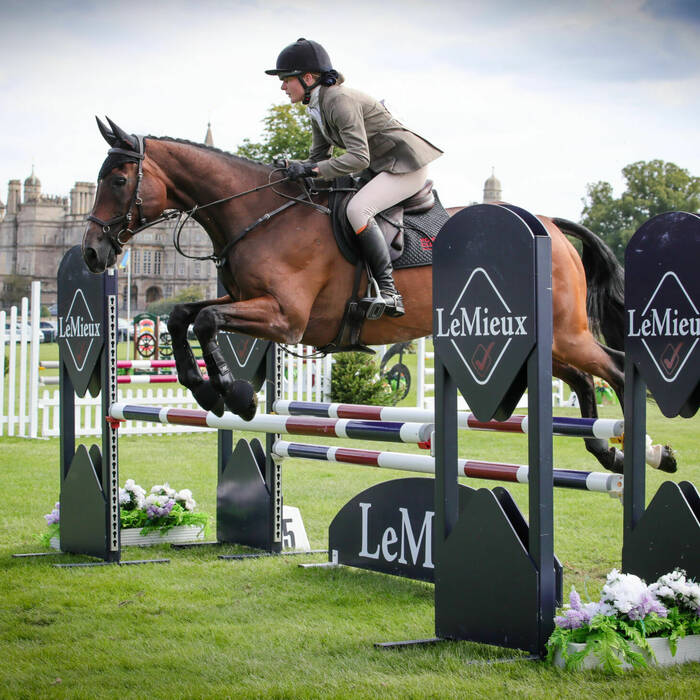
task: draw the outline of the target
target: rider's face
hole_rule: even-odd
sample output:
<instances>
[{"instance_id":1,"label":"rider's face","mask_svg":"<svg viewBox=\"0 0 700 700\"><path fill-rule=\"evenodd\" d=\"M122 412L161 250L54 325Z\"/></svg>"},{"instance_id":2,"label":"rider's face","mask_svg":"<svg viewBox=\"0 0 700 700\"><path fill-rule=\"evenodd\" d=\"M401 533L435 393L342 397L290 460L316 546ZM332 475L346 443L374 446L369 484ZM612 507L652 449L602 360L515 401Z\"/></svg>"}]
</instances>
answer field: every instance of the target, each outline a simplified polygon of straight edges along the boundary
<instances>
[{"instance_id":1,"label":"rider's face","mask_svg":"<svg viewBox=\"0 0 700 700\"><path fill-rule=\"evenodd\" d=\"M281 89L287 94L292 104L297 103L302 101L304 96L304 90L297 76L290 76L282 79ZM313 80L312 75L308 73L300 77L308 85L312 84Z\"/></svg>"}]
</instances>

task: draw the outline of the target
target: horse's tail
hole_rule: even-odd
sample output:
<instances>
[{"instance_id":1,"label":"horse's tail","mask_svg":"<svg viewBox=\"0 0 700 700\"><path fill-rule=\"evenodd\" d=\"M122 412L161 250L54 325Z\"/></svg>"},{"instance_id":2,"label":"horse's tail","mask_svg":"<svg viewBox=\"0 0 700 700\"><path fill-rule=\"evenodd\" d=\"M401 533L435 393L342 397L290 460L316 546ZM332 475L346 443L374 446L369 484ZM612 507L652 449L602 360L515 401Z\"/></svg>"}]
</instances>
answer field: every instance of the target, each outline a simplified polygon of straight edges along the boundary
<instances>
[{"instance_id":1,"label":"horse's tail","mask_svg":"<svg viewBox=\"0 0 700 700\"><path fill-rule=\"evenodd\" d=\"M560 218L554 218L553 222L566 234L580 240L583 246L582 257L587 283L587 310L591 331L598 336L602 335L610 347L621 352L624 348L624 271L612 251L600 237L582 225Z\"/></svg>"}]
</instances>

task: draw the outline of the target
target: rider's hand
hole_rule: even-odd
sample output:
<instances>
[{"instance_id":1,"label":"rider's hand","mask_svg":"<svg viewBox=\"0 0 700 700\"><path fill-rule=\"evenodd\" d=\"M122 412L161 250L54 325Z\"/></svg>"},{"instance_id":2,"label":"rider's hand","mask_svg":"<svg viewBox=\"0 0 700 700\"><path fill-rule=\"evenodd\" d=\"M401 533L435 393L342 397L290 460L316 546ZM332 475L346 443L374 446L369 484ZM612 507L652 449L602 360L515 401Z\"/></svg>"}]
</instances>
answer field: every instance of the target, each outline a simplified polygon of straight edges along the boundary
<instances>
[{"instance_id":1,"label":"rider's hand","mask_svg":"<svg viewBox=\"0 0 700 700\"><path fill-rule=\"evenodd\" d=\"M290 160L286 169L286 176L293 180L297 180L302 178L313 177L316 173L314 170L314 165L294 160Z\"/></svg>"}]
</instances>

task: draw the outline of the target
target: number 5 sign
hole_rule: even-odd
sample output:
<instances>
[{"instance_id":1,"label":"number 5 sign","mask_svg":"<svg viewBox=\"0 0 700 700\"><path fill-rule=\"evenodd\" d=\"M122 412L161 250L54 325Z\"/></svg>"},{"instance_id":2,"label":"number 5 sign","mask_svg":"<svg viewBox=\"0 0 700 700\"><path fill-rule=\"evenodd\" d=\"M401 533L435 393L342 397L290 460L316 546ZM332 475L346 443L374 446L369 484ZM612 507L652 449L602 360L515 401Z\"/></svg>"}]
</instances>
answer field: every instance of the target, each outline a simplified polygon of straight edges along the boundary
<instances>
[{"instance_id":1,"label":"number 5 sign","mask_svg":"<svg viewBox=\"0 0 700 700\"><path fill-rule=\"evenodd\" d=\"M297 551L310 551L310 545L305 530L300 510L296 507L284 505L283 508L282 529L283 541L283 549Z\"/></svg>"}]
</instances>

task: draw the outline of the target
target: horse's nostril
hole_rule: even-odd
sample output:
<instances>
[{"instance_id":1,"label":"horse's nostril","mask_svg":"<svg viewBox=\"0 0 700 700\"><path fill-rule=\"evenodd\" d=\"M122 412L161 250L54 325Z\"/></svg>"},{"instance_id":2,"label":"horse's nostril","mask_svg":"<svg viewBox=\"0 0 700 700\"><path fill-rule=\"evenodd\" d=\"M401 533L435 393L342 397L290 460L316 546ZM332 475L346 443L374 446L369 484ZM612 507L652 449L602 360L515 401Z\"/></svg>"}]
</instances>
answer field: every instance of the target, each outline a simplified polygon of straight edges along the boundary
<instances>
[{"instance_id":1,"label":"horse's nostril","mask_svg":"<svg viewBox=\"0 0 700 700\"><path fill-rule=\"evenodd\" d=\"M96 251L91 247L86 247L83 252L84 259L88 267L92 272L96 272L101 271L100 267L101 269Z\"/></svg>"}]
</instances>

